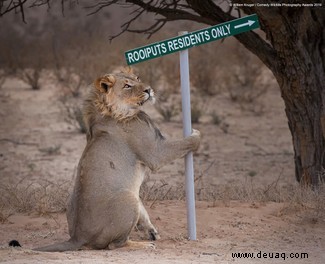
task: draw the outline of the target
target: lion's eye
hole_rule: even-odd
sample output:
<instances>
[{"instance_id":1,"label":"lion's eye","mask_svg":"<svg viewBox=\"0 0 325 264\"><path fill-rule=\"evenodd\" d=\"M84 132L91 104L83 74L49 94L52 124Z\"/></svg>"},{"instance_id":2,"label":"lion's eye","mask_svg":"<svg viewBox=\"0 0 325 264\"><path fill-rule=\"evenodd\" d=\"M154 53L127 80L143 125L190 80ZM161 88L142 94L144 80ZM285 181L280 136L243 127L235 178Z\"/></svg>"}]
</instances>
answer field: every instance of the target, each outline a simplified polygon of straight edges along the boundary
<instances>
[{"instance_id":1,"label":"lion's eye","mask_svg":"<svg viewBox=\"0 0 325 264\"><path fill-rule=\"evenodd\" d=\"M123 88L128 89L130 89L132 86L128 84L125 84Z\"/></svg>"}]
</instances>

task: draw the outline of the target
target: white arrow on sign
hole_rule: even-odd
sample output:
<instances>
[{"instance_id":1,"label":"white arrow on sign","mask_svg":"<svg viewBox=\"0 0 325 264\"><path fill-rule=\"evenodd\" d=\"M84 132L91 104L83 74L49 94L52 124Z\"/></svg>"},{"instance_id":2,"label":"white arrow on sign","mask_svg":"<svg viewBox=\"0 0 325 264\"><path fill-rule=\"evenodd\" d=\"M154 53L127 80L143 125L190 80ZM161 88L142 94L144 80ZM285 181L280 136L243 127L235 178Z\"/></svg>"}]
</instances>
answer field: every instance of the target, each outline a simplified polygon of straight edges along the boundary
<instances>
[{"instance_id":1,"label":"white arrow on sign","mask_svg":"<svg viewBox=\"0 0 325 264\"><path fill-rule=\"evenodd\" d=\"M235 30L236 28L240 28L246 26L250 26L254 24L256 22L252 20L248 20L248 22L234 26Z\"/></svg>"}]
</instances>

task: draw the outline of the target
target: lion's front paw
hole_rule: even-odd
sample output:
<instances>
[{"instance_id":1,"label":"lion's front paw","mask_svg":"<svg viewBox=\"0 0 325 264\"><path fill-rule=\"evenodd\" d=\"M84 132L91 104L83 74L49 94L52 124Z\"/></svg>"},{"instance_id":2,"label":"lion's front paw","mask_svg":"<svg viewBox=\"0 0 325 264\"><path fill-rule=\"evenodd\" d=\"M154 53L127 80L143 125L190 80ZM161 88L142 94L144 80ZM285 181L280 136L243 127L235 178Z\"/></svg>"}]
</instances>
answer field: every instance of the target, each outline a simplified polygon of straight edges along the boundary
<instances>
[{"instance_id":1,"label":"lion's front paw","mask_svg":"<svg viewBox=\"0 0 325 264\"><path fill-rule=\"evenodd\" d=\"M192 134L191 135L195 137L200 137L201 135L200 131L195 129L192 129Z\"/></svg>"},{"instance_id":2,"label":"lion's front paw","mask_svg":"<svg viewBox=\"0 0 325 264\"><path fill-rule=\"evenodd\" d=\"M160 236L157 230L155 229L150 229L149 231L148 229L149 236L149 240L156 241L154 240L159 240L160 238Z\"/></svg>"},{"instance_id":3,"label":"lion's front paw","mask_svg":"<svg viewBox=\"0 0 325 264\"><path fill-rule=\"evenodd\" d=\"M199 148L200 143L201 135L200 131L199 131L195 129L193 129L192 132L191 136L194 140L194 142L192 150L195 151Z\"/></svg>"}]
</instances>

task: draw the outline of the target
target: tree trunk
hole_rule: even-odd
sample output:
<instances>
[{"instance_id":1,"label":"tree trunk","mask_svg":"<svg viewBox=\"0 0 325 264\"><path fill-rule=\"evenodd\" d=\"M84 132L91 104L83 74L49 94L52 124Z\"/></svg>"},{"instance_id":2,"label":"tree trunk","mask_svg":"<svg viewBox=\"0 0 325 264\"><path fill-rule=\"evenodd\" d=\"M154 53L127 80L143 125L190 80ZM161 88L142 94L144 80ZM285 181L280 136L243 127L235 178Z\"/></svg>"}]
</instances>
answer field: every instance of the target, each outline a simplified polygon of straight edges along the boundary
<instances>
[{"instance_id":1,"label":"tree trunk","mask_svg":"<svg viewBox=\"0 0 325 264\"><path fill-rule=\"evenodd\" d=\"M318 185L320 180L325 181L325 174L324 170L325 164L325 144L324 139L325 129L325 13L322 7L296 7L245 7L241 8L248 14L257 13L260 21L261 28L266 34L269 44L253 32L249 32L235 36L246 48L259 57L272 72L278 81L285 104L289 127L292 134L296 179L303 184ZM224 12L211 1L207 0L203 6L200 0L186 0L192 8L203 17L211 19L214 23L234 19ZM238 3L249 3L254 4L254 0L237 0ZM263 1L267 3L272 1Z\"/></svg>"},{"instance_id":2,"label":"tree trunk","mask_svg":"<svg viewBox=\"0 0 325 264\"><path fill-rule=\"evenodd\" d=\"M303 72L306 72L305 76L293 71L288 72L288 68L284 69L281 77L280 86L283 98L285 103L289 126L292 136L294 152L295 172L297 180L302 183L317 186L321 177L324 181L324 176L323 172L325 163L324 160L324 152L325 148L324 139L325 124L324 113L324 103L322 98L324 98L324 82L320 86L320 77L309 72L307 67L303 64Z\"/></svg>"},{"instance_id":3,"label":"tree trunk","mask_svg":"<svg viewBox=\"0 0 325 264\"><path fill-rule=\"evenodd\" d=\"M285 103L285 109L293 141L295 169L296 179L303 184L310 184L313 186L318 186L320 180L325 181L325 175L324 171L325 163L324 155L325 151L325 75L325 32L323 27L325 20L323 14L317 13L315 9L309 8L294 9L296 10L288 9L284 10L271 20L271 15L269 21L267 15L263 17L265 30L274 48L277 52L277 64L273 72L280 86L282 97ZM261 9L263 15L266 15Z\"/></svg>"}]
</instances>

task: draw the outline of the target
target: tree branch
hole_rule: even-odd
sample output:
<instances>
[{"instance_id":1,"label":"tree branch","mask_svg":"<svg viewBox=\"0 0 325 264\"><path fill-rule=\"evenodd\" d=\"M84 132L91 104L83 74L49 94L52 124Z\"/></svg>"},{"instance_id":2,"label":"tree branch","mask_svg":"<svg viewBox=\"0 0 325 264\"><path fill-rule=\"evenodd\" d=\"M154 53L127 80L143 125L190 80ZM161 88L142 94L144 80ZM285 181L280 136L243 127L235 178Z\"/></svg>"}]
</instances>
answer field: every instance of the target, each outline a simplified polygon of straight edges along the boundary
<instances>
[{"instance_id":1,"label":"tree branch","mask_svg":"<svg viewBox=\"0 0 325 264\"><path fill-rule=\"evenodd\" d=\"M154 24L147 28L143 29L137 29L139 30L134 29L130 29L126 30L129 32L138 33L144 33L149 35L148 38L149 38L160 29L165 25L166 21L164 20L157 20Z\"/></svg>"},{"instance_id":2,"label":"tree branch","mask_svg":"<svg viewBox=\"0 0 325 264\"><path fill-rule=\"evenodd\" d=\"M108 1L105 1L97 3L94 5L87 6L84 8L89 9L94 9L94 11L90 12L88 15L88 16L91 15L98 13L102 9L110 6L115 4L119 5L123 5L121 3L117 3L121 0L112 0Z\"/></svg>"},{"instance_id":3,"label":"tree branch","mask_svg":"<svg viewBox=\"0 0 325 264\"><path fill-rule=\"evenodd\" d=\"M113 5L117 5L130 8L138 6L137 12L136 13L133 9L130 15L137 13L125 23L121 26L122 28L121 32L109 38L112 40L119 36L125 32L147 33L149 38L156 32L162 28L166 23L170 21L183 20L188 20L208 24L212 22L212 21L198 15L193 14L186 10L190 6L182 4L179 4L180 0L174 0L171 2L152 0L146 2L139 0L126 0L126 2L122 2L119 0L107 0L92 6L88 6L87 8L95 8L95 10L88 15L96 13L102 9ZM163 17L158 19L155 23L149 27L145 29L131 29L132 24L145 12L154 13Z\"/></svg>"},{"instance_id":4,"label":"tree branch","mask_svg":"<svg viewBox=\"0 0 325 264\"><path fill-rule=\"evenodd\" d=\"M269 44L253 31L251 31L244 33L233 36L254 54L259 57L264 64L273 71L277 63L277 56L276 52L270 44ZM213 21L210 25L213 25L236 19L236 17L234 17L227 12L224 11L211 0L205 0L205 4L202 6L202 1L198 0L187 0L187 2L192 9L201 16L209 18ZM249 13L254 13L251 9Z\"/></svg>"},{"instance_id":5,"label":"tree branch","mask_svg":"<svg viewBox=\"0 0 325 264\"><path fill-rule=\"evenodd\" d=\"M11 0L7 6L5 8L4 5L4 0L0 0L1 1L0 8L0 17L7 13L11 12L11 11L19 9L21 13L23 22L26 23L25 21L24 10L24 4L28 1L26 0L20 0L17 2L13 0Z\"/></svg>"},{"instance_id":6,"label":"tree branch","mask_svg":"<svg viewBox=\"0 0 325 264\"><path fill-rule=\"evenodd\" d=\"M7 1L5 0L0 0L0 17L4 15L13 11L15 11L15 13L20 13L23 22L26 23L25 16L25 8L28 3L30 3L28 7L30 8L44 6L42 5L47 5L49 9L51 7L50 3L55 0L10 0L8 4L7 5L3 4ZM60 1L62 14L64 15L65 2L68 1L73 1L71 0L62 0Z\"/></svg>"},{"instance_id":7,"label":"tree branch","mask_svg":"<svg viewBox=\"0 0 325 264\"><path fill-rule=\"evenodd\" d=\"M232 20L237 18L230 14L231 9L227 12L223 10L211 0L205 0L203 5L202 0L187 0L183 1L177 0L170 1L160 0L151 0L147 1L139 0L126 0L125 2L120 0L105 0L95 5L96 9L92 14L96 13L103 8L113 5L118 5L131 8L135 6L141 9L130 19L126 23L122 25L122 29L120 33L111 37L111 41L125 32L147 33L149 37L163 27L168 21L185 20L192 21L209 25L214 25ZM263 63L273 71L277 64L277 53L270 44L254 32L250 31L245 33L233 36L239 41L250 51L261 59ZM162 17L160 18L148 28L142 29L132 29L131 25L145 12L153 13ZM259 11L252 8L244 11L247 13L253 13ZM262 29L263 29L263 21L260 21Z\"/></svg>"},{"instance_id":8,"label":"tree branch","mask_svg":"<svg viewBox=\"0 0 325 264\"><path fill-rule=\"evenodd\" d=\"M123 7L132 8L130 13L131 17L127 22L123 24L121 32L111 37L111 41L125 32L147 33L149 37L163 27L168 21L185 20L192 21L209 25L214 25L235 19L231 14L232 7L227 12L223 10L212 0L181 0L124 0L102 0L91 6L86 7L93 10L89 15L95 14L104 8L107 8L113 5L118 5ZM251 31L234 36L239 41L249 50L260 58L265 65L274 71L278 62L277 57L277 53L272 46L255 32ZM267 17L273 17L276 21L276 15L279 15L277 9L272 8L248 7L243 7L243 11L247 13L256 13L261 15L264 20L260 19L261 29L265 31L269 37L267 29ZM146 12L152 13L161 16L150 26L143 29L132 28L133 23ZM27 0L10 1L6 8L4 8L4 1L1 1L0 10L0 16L13 10L19 8L23 21L25 21L24 6ZM32 6L49 4L51 0L33 0ZM62 12L64 12L64 2L68 0L61 0ZM248 3L253 3L252 0L244 0ZM245 1L243 0L237 0L239 3ZM237 9L239 15L241 10ZM134 8L136 5L137 9Z\"/></svg>"}]
</instances>

